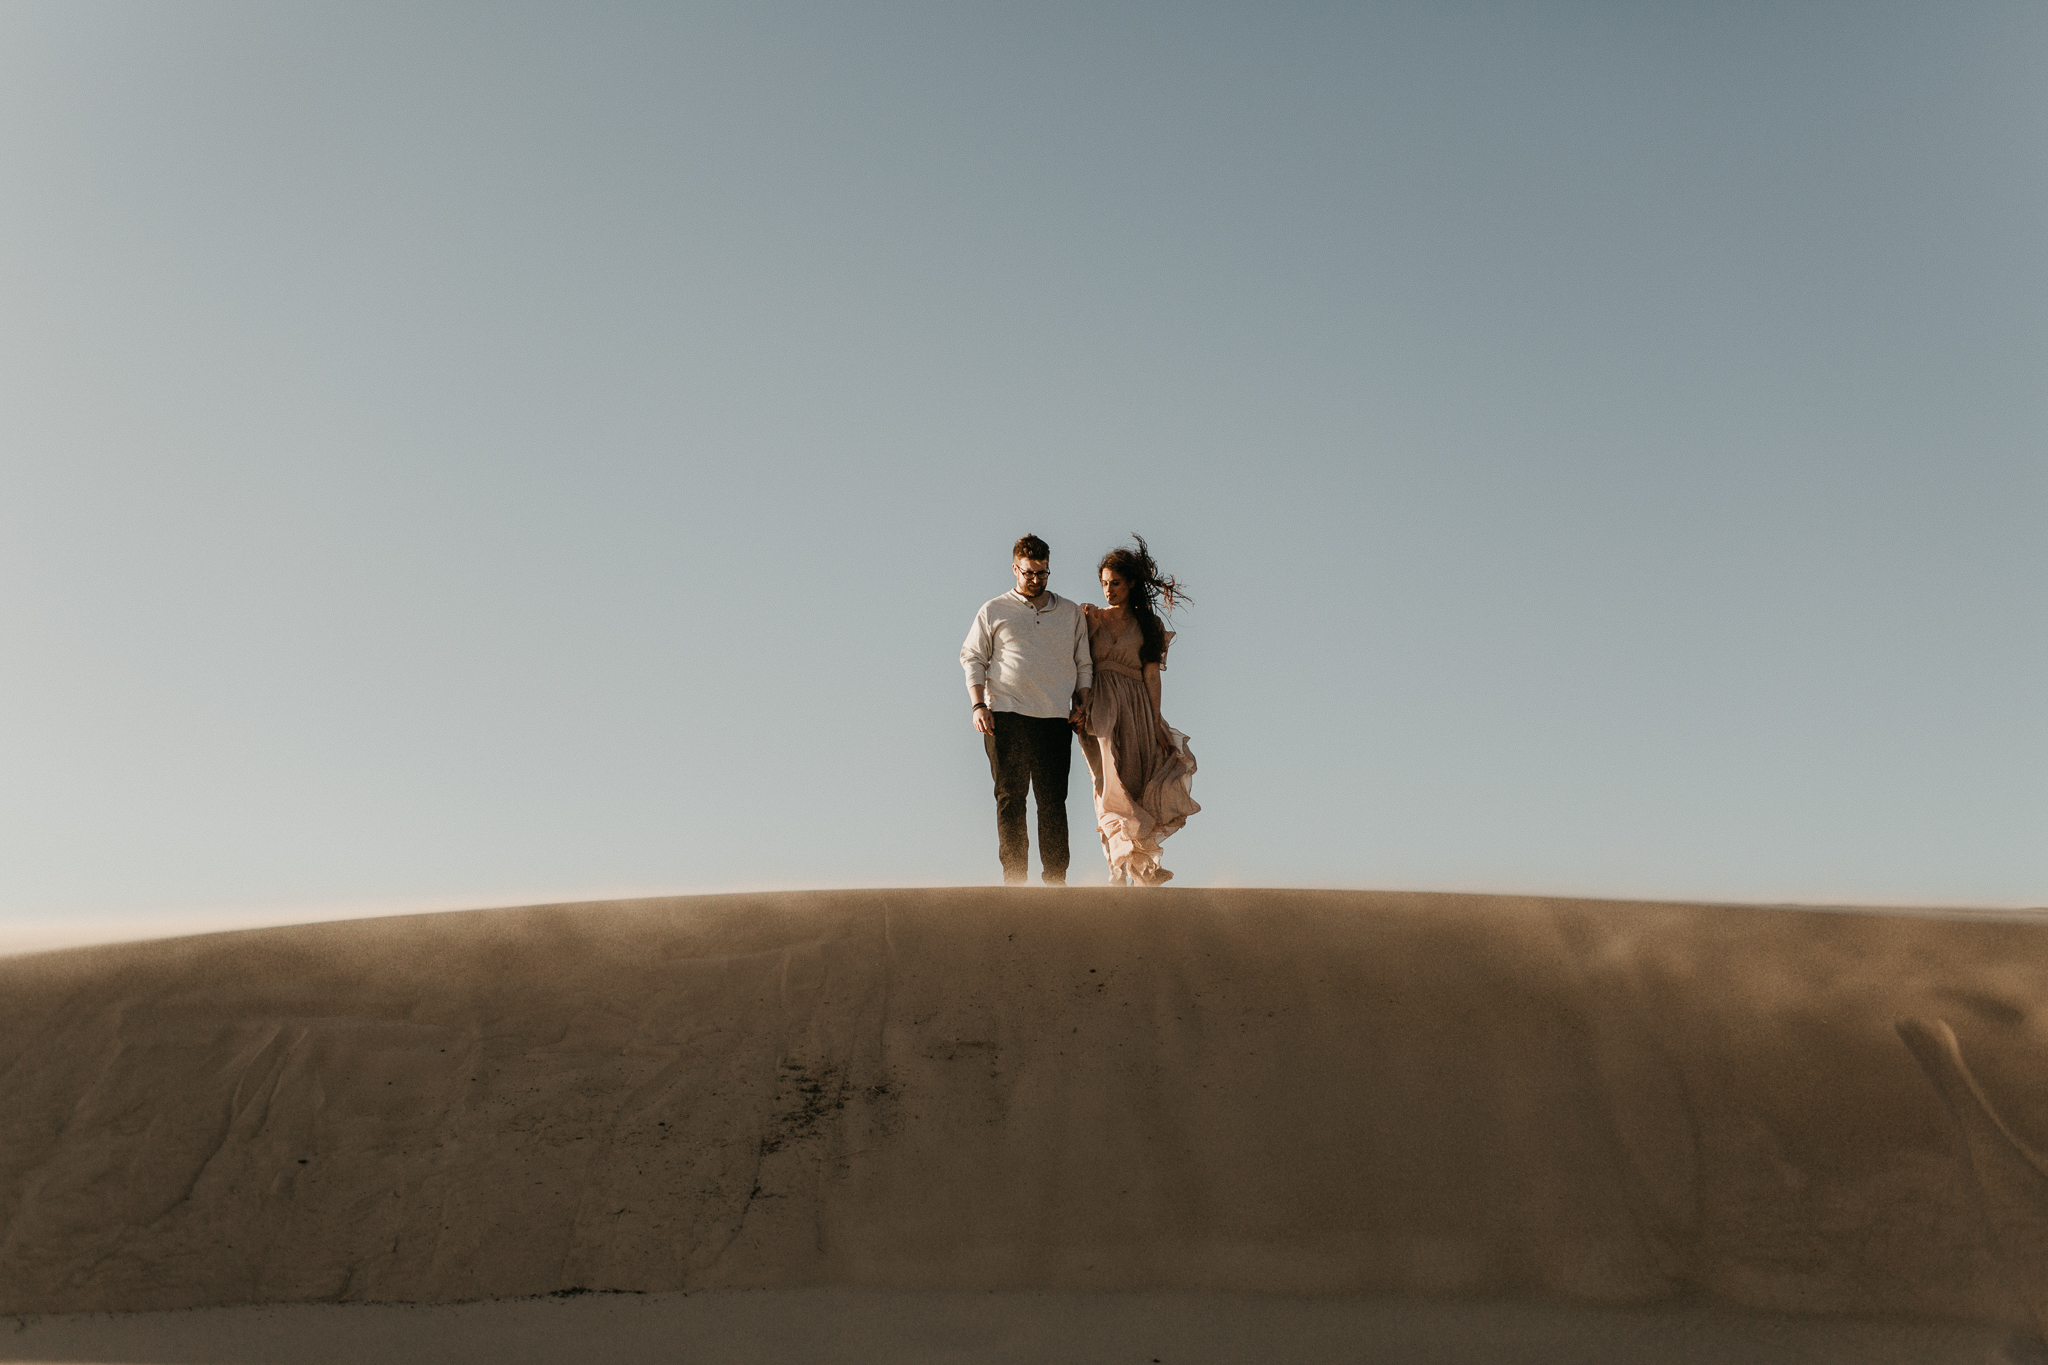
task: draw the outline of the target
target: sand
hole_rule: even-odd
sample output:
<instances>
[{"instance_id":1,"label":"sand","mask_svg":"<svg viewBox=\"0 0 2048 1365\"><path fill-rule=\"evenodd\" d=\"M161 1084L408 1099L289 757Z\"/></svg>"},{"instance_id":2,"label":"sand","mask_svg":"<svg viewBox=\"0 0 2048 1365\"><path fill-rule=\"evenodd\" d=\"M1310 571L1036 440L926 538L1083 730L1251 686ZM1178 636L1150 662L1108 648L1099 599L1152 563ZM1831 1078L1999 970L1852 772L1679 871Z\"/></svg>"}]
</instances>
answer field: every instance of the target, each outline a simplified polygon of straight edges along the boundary
<instances>
[{"instance_id":1,"label":"sand","mask_svg":"<svg viewBox=\"0 0 2048 1365\"><path fill-rule=\"evenodd\" d=\"M208 1318L215 1343L283 1308L115 1319L44 1316L272 1304L371 1321L345 1305L452 1305L508 1323L566 1311L698 1321L695 1359L724 1359L712 1323L779 1301L774 1321L936 1320L970 1302L1027 1345L1076 1321L1189 1323L1191 1308L1263 1303L1273 1331L1383 1333L1435 1311L1447 1322L1576 1323L1587 1332L1671 1330L1711 1353L1716 1332L1816 1332L1840 1344L1874 1324L1930 1361L2038 1330L2048 1286L2048 1178L2033 1147L2048 1137L2048 1092L2034 1082L2048 1049L2048 927L1957 918L1483 897L1314 892L1070 890L867 891L710 897L426 915L70 950L0 961L0 1310L26 1316L8 1359L151 1359L94 1330L151 1330L167 1354L176 1323ZM872 1359L999 1359L993 1348L950 1355L896 1342ZM483 1304L578 1290L639 1292ZM1756 1341L1711 1358L1767 1359Z\"/></svg>"},{"instance_id":2,"label":"sand","mask_svg":"<svg viewBox=\"0 0 2048 1365\"><path fill-rule=\"evenodd\" d=\"M864 1290L844 1287L501 1300L455 1305L290 1305L34 1318L13 1334L0 1318L0 1362L150 1362L155 1365L520 1365L525 1362L677 1362L681 1365L819 1365L834 1362L919 1365L1351 1365L1361 1361L1424 1365L1964 1365L2034 1361L2025 1342L1983 1325L1740 1314L1688 1306L1627 1310L1558 1303L1407 1299L1304 1299L1265 1295L1010 1293Z\"/></svg>"}]
</instances>

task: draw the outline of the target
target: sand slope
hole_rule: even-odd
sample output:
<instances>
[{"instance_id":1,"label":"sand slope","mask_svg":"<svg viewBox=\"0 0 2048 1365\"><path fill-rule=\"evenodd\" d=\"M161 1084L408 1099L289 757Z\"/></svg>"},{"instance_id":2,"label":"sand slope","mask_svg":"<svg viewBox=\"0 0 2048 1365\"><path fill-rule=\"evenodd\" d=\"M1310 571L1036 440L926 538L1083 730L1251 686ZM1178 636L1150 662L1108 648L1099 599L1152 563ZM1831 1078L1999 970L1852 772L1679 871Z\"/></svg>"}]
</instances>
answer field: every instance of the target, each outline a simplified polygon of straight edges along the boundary
<instances>
[{"instance_id":1,"label":"sand slope","mask_svg":"<svg viewBox=\"0 0 2048 1365\"><path fill-rule=\"evenodd\" d=\"M1965 1139L1895 1022L1945 1019L1974 1089L2012 1145L2047 1136L2048 929L2029 924L1705 907L1360 893L1078 890L857 892L713 897L418 916L69 951L0 962L0 1309L35 1312L323 1301L454 1301L568 1290L801 1287L1523 1295L1602 1303L1703 1302L1769 1310L2027 1321L2042 1268L2012 1228L1994 1241Z\"/></svg>"},{"instance_id":2,"label":"sand slope","mask_svg":"<svg viewBox=\"0 0 2048 1365\"><path fill-rule=\"evenodd\" d=\"M2039 1357L2009 1330L1977 1324L1739 1314L1701 1307L1593 1308L1561 1302L1324 1298L1214 1294L912 1291L819 1287L802 1289L573 1296L439 1305L269 1305L163 1312L42 1316L0 1333L0 1361L192 1365L606 1365L1168 1365L1356 1365L1366 1361L1412 1365L2027 1365Z\"/></svg>"}]
</instances>

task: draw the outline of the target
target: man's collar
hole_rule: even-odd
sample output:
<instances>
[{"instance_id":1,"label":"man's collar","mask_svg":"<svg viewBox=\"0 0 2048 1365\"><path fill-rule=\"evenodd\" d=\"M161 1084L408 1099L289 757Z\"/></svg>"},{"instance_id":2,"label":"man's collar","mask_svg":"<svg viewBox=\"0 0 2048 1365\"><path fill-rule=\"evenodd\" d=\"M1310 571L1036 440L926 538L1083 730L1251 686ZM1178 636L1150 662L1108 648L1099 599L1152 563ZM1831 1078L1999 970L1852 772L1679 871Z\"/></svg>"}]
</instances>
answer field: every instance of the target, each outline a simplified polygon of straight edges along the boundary
<instances>
[{"instance_id":1,"label":"man's collar","mask_svg":"<svg viewBox=\"0 0 2048 1365\"><path fill-rule=\"evenodd\" d=\"M1036 598L1028 598L1023 595L1021 590L1013 587L1009 594L1025 605L1033 607L1034 611L1041 613L1052 608L1058 601L1057 595L1048 588Z\"/></svg>"}]
</instances>

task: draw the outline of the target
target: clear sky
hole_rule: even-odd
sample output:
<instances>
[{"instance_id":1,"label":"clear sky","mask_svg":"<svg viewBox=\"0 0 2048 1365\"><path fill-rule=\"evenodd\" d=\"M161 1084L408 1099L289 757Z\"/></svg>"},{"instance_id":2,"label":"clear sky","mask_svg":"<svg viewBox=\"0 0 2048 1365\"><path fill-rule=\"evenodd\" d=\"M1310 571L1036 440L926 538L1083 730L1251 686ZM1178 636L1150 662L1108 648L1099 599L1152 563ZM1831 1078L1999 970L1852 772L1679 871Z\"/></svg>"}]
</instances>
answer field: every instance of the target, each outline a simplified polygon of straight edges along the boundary
<instances>
[{"instance_id":1,"label":"clear sky","mask_svg":"<svg viewBox=\"0 0 2048 1365\"><path fill-rule=\"evenodd\" d=\"M1164 689L1168 718L1192 736L1203 812L1167 848L1183 882L1996 906L2048 904L2048 549L2048 8L2038 4L659 5L10 3L0 30L0 923L322 913L750 888L995 882L992 799L956 656L975 607L1007 588L1008 545L1028 529L1052 541L1055 592L1090 595L1095 557L1136 529L1194 590Z\"/></svg>"}]
</instances>

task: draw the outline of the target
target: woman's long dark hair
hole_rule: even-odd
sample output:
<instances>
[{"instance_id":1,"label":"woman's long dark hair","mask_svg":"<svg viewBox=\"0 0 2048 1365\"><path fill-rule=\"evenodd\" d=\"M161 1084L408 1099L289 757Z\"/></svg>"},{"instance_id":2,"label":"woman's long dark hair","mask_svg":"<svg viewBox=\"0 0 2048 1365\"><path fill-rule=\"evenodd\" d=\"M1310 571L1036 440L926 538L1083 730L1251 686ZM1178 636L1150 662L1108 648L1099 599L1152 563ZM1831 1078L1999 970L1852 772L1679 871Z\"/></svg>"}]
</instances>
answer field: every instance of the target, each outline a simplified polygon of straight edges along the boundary
<instances>
[{"instance_id":1,"label":"woman's long dark hair","mask_svg":"<svg viewBox=\"0 0 2048 1365\"><path fill-rule=\"evenodd\" d=\"M1114 571L1130 585L1126 605L1138 621L1142 634L1140 657L1142 663L1162 663L1165 651L1165 629L1154 605L1162 603L1169 616L1180 604L1193 601L1175 577L1162 574L1150 553L1143 537L1134 532L1135 548L1120 547L1107 552L1098 563L1098 581L1103 571Z\"/></svg>"}]
</instances>

